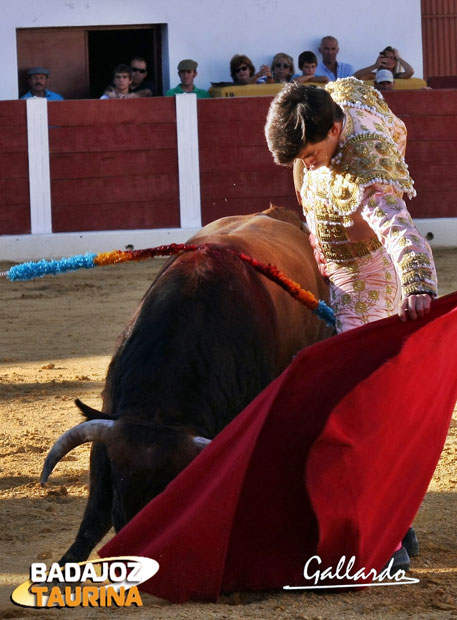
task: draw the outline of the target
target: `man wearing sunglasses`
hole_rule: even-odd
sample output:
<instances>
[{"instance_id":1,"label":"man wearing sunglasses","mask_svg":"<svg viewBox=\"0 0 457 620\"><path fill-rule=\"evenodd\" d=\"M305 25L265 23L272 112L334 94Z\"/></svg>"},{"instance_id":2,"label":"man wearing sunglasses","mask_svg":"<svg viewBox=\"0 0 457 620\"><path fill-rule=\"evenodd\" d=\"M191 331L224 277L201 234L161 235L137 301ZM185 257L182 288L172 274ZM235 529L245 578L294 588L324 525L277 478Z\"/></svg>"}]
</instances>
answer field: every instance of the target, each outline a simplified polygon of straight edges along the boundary
<instances>
[{"instance_id":1,"label":"man wearing sunglasses","mask_svg":"<svg viewBox=\"0 0 457 620\"><path fill-rule=\"evenodd\" d=\"M130 90L136 97L149 97L154 96L155 92L154 83L146 79L148 74L147 63L145 59L141 57L133 57L130 62L130 66L132 73L132 82Z\"/></svg>"},{"instance_id":2,"label":"man wearing sunglasses","mask_svg":"<svg viewBox=\"0 0 457 620\"><path fill-rule=\"evenodd\" d=\"M129 64L129 73L131 80L128 93L122 95L122 98L127 98L150 97L155 95L155 88L154 83L146 79L148 74L146 59L139 57L133 57ZM106 87L103 94L103 98L118 98L114 84L112 83Z\"/></svg>"}]
</instances>

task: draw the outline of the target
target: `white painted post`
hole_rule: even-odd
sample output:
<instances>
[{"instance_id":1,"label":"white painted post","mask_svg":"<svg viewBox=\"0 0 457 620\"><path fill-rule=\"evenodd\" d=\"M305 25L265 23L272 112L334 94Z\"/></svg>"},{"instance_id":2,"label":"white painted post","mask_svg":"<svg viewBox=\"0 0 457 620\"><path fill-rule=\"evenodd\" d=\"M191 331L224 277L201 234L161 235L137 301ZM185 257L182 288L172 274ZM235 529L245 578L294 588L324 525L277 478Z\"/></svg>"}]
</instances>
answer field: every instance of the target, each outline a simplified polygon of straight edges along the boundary
<instances>
[{"instance_id":1,"label":"white painted post","mask_svg":"<svg viewBox=\"0 0 457 620\"><path fill-rule=\"evenodd\" d=\"M47 233L52 233L52 224L50 178L49 149L47 102L46 98L37 97L26 99L28 147L29 181L31 228L32 234Z\"/></svg>"},{"instance_id":2,"label":"white painted post","mask_svg":"<svg viewBox=\"0 0 457 620\"><path fill-rule=\"evenodd\" d=\"M177 135L178 157L179 185L180 209L180 220L181 228L202 228L201 207L198 132L197 105L197 95L191 94L180 94L175 96L176 102Z\"/></svg>"}]
</instances>

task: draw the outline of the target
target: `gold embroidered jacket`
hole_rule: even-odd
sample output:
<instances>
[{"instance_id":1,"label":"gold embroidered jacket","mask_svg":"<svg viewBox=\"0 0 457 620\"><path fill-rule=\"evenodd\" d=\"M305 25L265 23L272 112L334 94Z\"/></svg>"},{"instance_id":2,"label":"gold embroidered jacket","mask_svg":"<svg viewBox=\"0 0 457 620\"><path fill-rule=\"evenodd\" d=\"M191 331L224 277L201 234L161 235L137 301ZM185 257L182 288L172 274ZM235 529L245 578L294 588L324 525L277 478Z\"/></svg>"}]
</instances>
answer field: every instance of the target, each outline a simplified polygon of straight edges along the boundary
<instances>
[{"instance_id":1,"label":"gold embroidered jacket","mask_svg":"<svg viewBox=\"0 0 457 620\"><path fill-rule=\"evenodd\" d=\"M405 192L410 198L416 194L404 157L406 146L406 128L403 122L393 114L378 91L354 78L345 78L329 83L326 87L332 98L344 110L345 120L338 148L328 167L305 171L301 193L304 212L317 243L324 261L344 265L384 245L394 264L402 285L403 296L423 292L437 295L436 275L430 248L415 227L402 197ZM350 243L345 229L353 225L352 216L358 209L378 237L370 242Z\"/></svg>"}]
</instances>

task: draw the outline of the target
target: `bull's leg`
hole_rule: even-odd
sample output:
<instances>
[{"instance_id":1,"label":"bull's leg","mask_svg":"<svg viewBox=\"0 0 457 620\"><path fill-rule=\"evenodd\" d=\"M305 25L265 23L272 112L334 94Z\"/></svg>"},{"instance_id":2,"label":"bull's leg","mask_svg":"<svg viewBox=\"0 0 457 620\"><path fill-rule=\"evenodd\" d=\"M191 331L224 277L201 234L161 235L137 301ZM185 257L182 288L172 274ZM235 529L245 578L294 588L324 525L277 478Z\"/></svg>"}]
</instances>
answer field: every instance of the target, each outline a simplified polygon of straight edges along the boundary
<instances>
[{"instance_id":1,"label":"bull's leg","mask_svg":"<svg viewBox=\"0 0 457 620\"><path fill-rule=\"evenodd\" d=\"M105 446L100 443L94 443L91 450L90 463L90 483L89 496L81 524L78 532L75 541L62 557L59 563L85 561L95 546L109 530L112 524L112 488L110 463Z\"/></svg>"}]
</instances>

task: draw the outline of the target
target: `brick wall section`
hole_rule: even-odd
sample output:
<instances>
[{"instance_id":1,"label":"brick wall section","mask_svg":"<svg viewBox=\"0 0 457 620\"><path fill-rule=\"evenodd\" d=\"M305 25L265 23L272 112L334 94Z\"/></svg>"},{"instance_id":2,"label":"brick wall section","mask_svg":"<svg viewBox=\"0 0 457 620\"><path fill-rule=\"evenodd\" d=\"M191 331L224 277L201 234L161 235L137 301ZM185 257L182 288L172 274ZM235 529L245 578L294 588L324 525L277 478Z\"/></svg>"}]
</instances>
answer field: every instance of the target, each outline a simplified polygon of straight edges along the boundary
<instances>
[{"instance_id":1,"label":"brick wall section","mask_svg":"<svg viewBox=\"0 0 457 620\"><path fill-rule=\"evenodd\" d=\"M101 101L93 100L50 102L48 108L53 232L180 227L175 103L173 98L150 99ZM293 188L291 169L274 165L265 143L263 128L271 97L241 97L198 101L202 219L204 224L223 216L260 211L268 207L270 202L298 209ZM386 98L393 111L405 120L408 130L407 161L419 195L407 204L414 218L457 217L457 90L417 91L388 92ZM26 120L25 101L1 101L0 106L2 129L0 137L0 234L28 234L30 230Z\"/></svg>"},{"instance_id":2,"label":"brick wall section","mask_svg":"<svg viewBox=\"0 0 457 620\"><path fill-rule=\"evenodd\" d=\"M408 142L406 158L417 193L417 197L407 203L413 218L434 218L457 217L457 90L425 90L423 91L398 91L386 94L386 98L392 110L405 121L408 131Z\"/></svg>"},{"instance_id":3,"label":"brick wall section","mask_svg":"<svg viewBox=\"0 0 457 620\"><path fill-rule=\"evenodd\" d=\"M275 165L266 145L264 134L264 125L271 97L237 97L211 100L199 100L198 107L201 195L202 199L202 220L204 224L226 215L245 214L263 210L269 207L270 202L299 210L293 187L291 169Z\"/></svg>"},{"instance_id":4,"label":"brick wall section","mask_svg":"<svg viewBox=\"0 0 457 620\"><path fill-rule=\"evenodd\" d=\"M172 98L132 99L134 100L70 101L51 103L48 107L53 232L180 227L179 210L178 175L175 104Z\"/></svg>"},{"instance_id":5,"label":"brick wall section","mask_svg":"<svg viewBox=\"0 0 457 620\"><path fill-rule=\"evenodd\" d=\"M9 235L30 233L31 228L30 219L28 170L26 110L25 101L5 101L0 103L0 123L2 128L0 132L0 234Z\"/></svg>"},{"instance_id":6,"label":"brick wall section","mask_svg":"<svg viewBox=\"0 0 457 620\"><path fill-rule=\"evenodd\" d=\"M263 132L264 120L272 97L252 98L240 98L199 101L199 128L203 223L233 213L247 213L267 208L270 201L297 209L293 187L291 170L274 164L266 147ZM423 91L410 91L404 90L386 93L386 99L394 112L406 123L408 131L408 144L406 158L418 196L407 203L413 218L457 217L457 90Z\"/></svg>"}]
</instances>

